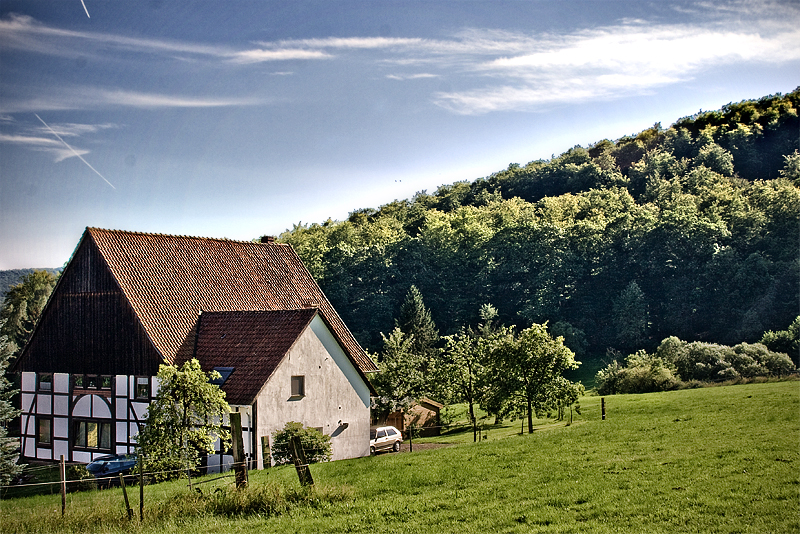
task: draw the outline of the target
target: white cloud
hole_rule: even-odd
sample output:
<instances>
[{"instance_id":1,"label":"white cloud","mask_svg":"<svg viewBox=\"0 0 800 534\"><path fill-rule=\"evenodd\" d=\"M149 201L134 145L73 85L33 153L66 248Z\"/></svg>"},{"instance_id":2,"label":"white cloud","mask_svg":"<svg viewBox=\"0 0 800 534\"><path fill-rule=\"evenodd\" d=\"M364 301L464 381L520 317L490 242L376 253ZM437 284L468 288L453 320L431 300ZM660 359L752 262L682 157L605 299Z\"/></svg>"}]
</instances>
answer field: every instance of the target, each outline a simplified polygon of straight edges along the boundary
<instances>
[{"instance_id":1,"label":"white cloud","mask_svg":"<svg viewBox=\"0 0 800 534\"><path fill-rule=\"evenodd\" d=\"M257 103L255 99L239 98L227 98L197 97L129 91L118 89L110 90L106 89L92 90L102 104L138 108L191 108L222 107L251 105Z\"/></svg>"},{"instance_id":2,"label":"white cloud","mask_svg":"<svg viewBox=\"0 0 800 534\"><path fill-rule=\"evenodd\" d=\"M176 95L145 92L120 89L112 89L96 87L73 87L69 88L58 88L57 92L52 89L47 93L31 98L5 98L0 106L0 112L7 113L85 109L98 109L110 107L126 107L146 109L169 108L202 108L244 106L264 103L263 99L247 98ZM69 127L62 125L60 126L69 132Z\"/></svg>"},{"instance_id":3,"label":"white cloud","mask_svg":"<svg viewBox=\"0 0 800 534\"><path fill-rule=\"evenodd\" d=\"M472 67L473 74L501 81L498 85L484 84L469 90L436 93L435 104L459 114L477 114L506 110L533 110L543 106L580 100L620 98L695 77L704 69L720 65L745 62L776 63L800 60L800 30L792 27L771 35L749 32L722 31L689 25L652 26L637 22L538 41L530 53L506 56L483 62L476 62Z\"/></svg>"},{"instance_id":4,"label":"white cloud","mask_svg":"<svg viewBox=\"0 0 800 534\"><path fill-rule=\"evenodd\" d=\"M417 73L419 74L400 75L392 74L386 75L386 78L396 80L407 80L420 79L437 78L440 76L436 74L426 73Z\"/></svg>"},{"instance_id":5,"label":"white cloud","mask_svg":"<svg viewBox=\"0 0 800 534\"><path fill-rule=\"evenodd\" d=\"M301 60L320 59L329 59L333 57L329 54L316 50L290 49L264 50L266 49L254 49L237 52L230 54L231 61L240 64L257 63L271 61Z\"/></svg>"},{"instance_id":6,"label":"white cloud","mask_svg":"<svg viewBox=\"0 0 800 534\"><path fill-rule=\"evenodd\" d=\"M115 129L119 127L118 125L110 123L98 124L86 124L64 123L49 124L52 130L62 137L75 137L87 134L95 133L104 130L111 129ZM41 127L38 128L39 132L46 134L50 132L47 128Z\"/></svg>"},{"instance_id":7,"label":"white cloud","mask_svg":"<svg viewBox=\"0 0 800 534\"><path fill-rule=\"evenodd\" d=\"M89 153L89 150L74 148L75 152L65 148L63 144L58 140L52 137L44 137L23 135L5 134L0 133L0 143L8 143L24 147L29 149L52 154L55 162L59 162L71 157L76 157L77 154L82 155Z\"/></svg>"}]
</instances>

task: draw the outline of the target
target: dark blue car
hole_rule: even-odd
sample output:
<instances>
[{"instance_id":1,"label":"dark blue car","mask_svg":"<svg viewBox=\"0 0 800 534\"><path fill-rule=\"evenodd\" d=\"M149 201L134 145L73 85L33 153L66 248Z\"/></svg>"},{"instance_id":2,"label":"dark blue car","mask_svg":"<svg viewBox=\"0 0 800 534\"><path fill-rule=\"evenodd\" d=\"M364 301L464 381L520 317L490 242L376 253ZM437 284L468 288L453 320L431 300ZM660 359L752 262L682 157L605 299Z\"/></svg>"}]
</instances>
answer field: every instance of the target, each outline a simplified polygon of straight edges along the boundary
<instances>
[{"instance_id":1,"label":"dark blue car","mask_svg":"<svg viewBox=\"0 0 800 534\"><path fill-rule=\"evenodd\" d=\"M110 479L109 482L112 483L114 478L118 478L119 474L128 475L136 465L137 461L137 454L121 454L119 455L107 455L98 458L86 466L87 471L93 475L97 479Z\"/></svg>"}]
</instances>

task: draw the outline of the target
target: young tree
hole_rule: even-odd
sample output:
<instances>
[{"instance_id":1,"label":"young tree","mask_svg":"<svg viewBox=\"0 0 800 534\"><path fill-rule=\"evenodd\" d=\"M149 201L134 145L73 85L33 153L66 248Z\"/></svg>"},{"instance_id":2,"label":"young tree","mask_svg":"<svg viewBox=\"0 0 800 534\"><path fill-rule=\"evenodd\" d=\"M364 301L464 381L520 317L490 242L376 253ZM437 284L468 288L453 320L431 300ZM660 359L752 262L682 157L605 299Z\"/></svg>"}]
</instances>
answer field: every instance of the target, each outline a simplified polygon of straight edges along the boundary
<instances>
[{"instance_id":1,"label":"young tree","mask_svg":"<svg viewBox=\"0 0 800 534\"><path fill-rule=\"evenodd\" d=\"M287 422L283 430L273 432L271 452L275 465L282 465L292 463L291 442L292 437L298 437L304 452L305 458L308 463L313 463L329 461L331 457L331 438L314 428L304 427L302 423L296 422Z\"/></svg>"},{"instance_id":2,"label":"young tree","mask_svg":"<svg viewBox=\"0 0 800 534\"><path fill-rule=\"evenodd\" d=\"M479 348L479 339L470 332L462 328L460 332L454 335L445 337L445 344L444 353L448 361L449 375L458 400L465 402L468 406L469 416L473 429L473 440L477 442L477 422L474 407L481 397L480 386L481 378L485 372L484 363L484 355Z\"/></svg>"},{"instance_id":3,"label":"young tree","mask_svg":"<svg viewBox=\"0 0 800 534\"><path fill-rule=\"evenodd\" d=\"M4 374L13 351L6 335L0 335L0 485L7 485L18 474L22 471L24 465L17 465L19 439L7 437L7 423L19 415L20 411L13 407L11 397L17 392L10 389L11 384ZM0 329L4 323L0 321Z\"/></svg>"},{"instance_id":4,"label":"young tree","mask_svg":"<svg viewBox=\"0 0 800 534\"><path fill-rule=\"evenodd\" d=\"M196 359L186 362L179 368L172 365L161 365L158 373L159 389L155 399L149 406L145 427L141 430L137 438L140 454L144 455L148 470L160 472L173 471L155 477L163 479L174 476L174 472L196 468L202 454L214 454L215 442L219 437L223 451L230 445L230 433L222 427L223 417L231 411L222 389L209 381L221 376L215 371L204 373Z\"/></svg>"},{"instance_id":5,"label":"young tree","mask_svg":"<svg viewBox=\"0 0 800 534\"><path fill-rule=\"evenodd\" d=\"M443 353L445 360L442 373L452 385L457 402L464 402L468 404L469 416L473 429L473 440L477 441L478 435L477 420L474 407L484 398L487 356L490 345L487 341L496 330L495 321L498 314L497 309L490 304L485 304L481 306L479 314L482 320L477 329L467 328L462 328L459 333L445 337L445 346Z\"/></svg>"},{"instance_id":6,"label":"young tree","mask_svg":"<svg viewBox=\"0 0 800 534\"><path fill-rule=\"evenodd\" d=\"M524 330L516 337L512 329L504 329L492 340L491 357L493 364L493 380L497 388L497 393L513 399L514 397L523 402L527 416L528 432L532 433L533 413L539 414L546 409L555 406L556 400L555 394L563 371L577 368L580 363L574 360L574 354L563 343L563 338L552 338L548 332L545 324L534 324L529 328Z\"/></svg>"},{"instance_id":7,"label":"young tree","mask_svg":"<svg viewBox=\"0 0 800 534\"><path fill-rule=\"evenodd\" d=\"M380 371L371 380L378 394L374 401L374 407L378 413L387 413L406 408L413 402L425 394L425 378L422 371L423 357L411 349L414 341L413 336L404 334L398 326L387 336L381 333L384 344L383 351L378 355L377 360Z\"/></svg>"},{"instance_id":8,"label":"young tree","mask_svg":"<svg viewBox=\"0 0 800 534\"><path fill-rule=\"evenodd\" d=\"M20 283L12 286L6 294L0 316L3 323L0 327L0 335L6 335L14 357L25 346L57 281L57 277L46 271L35 271L23 277Z\"/></svg>"}]
</instances>

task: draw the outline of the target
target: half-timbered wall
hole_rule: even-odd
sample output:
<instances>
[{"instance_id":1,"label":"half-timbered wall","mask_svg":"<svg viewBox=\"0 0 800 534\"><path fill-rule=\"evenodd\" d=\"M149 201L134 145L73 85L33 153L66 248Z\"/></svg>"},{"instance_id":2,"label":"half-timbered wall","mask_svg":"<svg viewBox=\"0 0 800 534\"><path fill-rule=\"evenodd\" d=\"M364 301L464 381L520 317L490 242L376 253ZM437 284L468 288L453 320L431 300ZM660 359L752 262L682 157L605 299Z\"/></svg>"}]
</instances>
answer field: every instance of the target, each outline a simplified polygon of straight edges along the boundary
<instances>
[{"instance_id":1,"label":"half-timbered wall","mask_svg":"<svg viewBox=\"0 0 800 534\"><path fill-rule=\"evenodd\" d=\"M23 458L58 461L62 454L70 462L88 463L102 455L134 452L139 427L145 422L149 404L158 391L158 377L119 375L115 376L56 373L22 372L21 383L21 441ZM252 408L248 406L231 406L232 410L241 413L246 457L252 458ZM210 473L227 470L233 463L232 456L223 453L217 441L217 453L206 458Z\"/></svg>"},{"instance_id":2,"label":"half-timbered wall","mask_svg":"<svg viewBox=\"0 0 800 534\"><path fill-rule=\"evenodd\" d=\"M158 388L157 378L144 376L72 375L64 373L43 373L23 372L21 383L21 457L42 460L58 460L62 454L69 461L87 463L103 455L133 452L136 444L136 436L146 417L147 408Z\"/></svg>"}]
</instances>

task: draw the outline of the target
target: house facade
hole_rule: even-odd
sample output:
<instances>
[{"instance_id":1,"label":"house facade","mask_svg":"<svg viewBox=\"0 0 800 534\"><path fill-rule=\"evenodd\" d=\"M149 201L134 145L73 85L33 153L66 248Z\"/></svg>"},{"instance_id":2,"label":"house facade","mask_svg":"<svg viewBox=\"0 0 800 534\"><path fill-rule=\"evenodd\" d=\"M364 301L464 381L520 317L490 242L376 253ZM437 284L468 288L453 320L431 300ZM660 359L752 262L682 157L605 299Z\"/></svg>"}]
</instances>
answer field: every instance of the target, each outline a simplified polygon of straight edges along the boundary
<instances>
[{"instance_id":1,"label":"house facade","mask_svg":"<svg viewBox=\"0 0 800 534\"><path fill-rule=\"evenodd\" d=\"M162 363L178 365L197 357L204 371L217 370L222 376L219 382L233 410L242 413L245 449L253 467L270 461L263 455L271 434L293 420L317 428L331 436L333 459L369 455L369 411L371 388L366 375L378 369L354 338L291 247L268 240L259 243L105 230L88 228L64 270L32 336L14 367L21 375L21 430L23 459L58 460L62 454L68 461L86 462L105 454L132 452L148 406L158 390L157 371ZM215 469L231 459L217 454L208 458L209 466Z\"/></svg>"}]
</instances>

